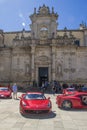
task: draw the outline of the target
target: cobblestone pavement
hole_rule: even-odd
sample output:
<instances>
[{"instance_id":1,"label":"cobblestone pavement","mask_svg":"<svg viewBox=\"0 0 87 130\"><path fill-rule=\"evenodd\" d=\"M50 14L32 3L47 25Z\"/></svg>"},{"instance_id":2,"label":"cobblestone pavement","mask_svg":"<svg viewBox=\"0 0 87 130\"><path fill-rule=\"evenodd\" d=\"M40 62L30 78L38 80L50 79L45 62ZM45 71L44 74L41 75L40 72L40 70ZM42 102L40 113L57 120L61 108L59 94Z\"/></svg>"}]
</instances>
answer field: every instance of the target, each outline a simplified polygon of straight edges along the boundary
<instances>
[{"instance_id":1,"label":"cobblestone pavement","mask_svg":"<svg viewBox=\"0 0 87 130\"><path fill-rule=\"evenodd\" d=\"M56 96L50 95L48 94L44 94L48 97L50 96L52 101L52 107L53 105L52 112L52 113L44 115L43 114L35 115L30 115L26 117L22 116L19 112L19 100L9 99L0 99L0 130L87 130L87 109L85 110L72 110L68 111L62 110L58 108L55 102ZM21 93L18 93L18 95L21 95Z\"/></svg>"}]
</instances>

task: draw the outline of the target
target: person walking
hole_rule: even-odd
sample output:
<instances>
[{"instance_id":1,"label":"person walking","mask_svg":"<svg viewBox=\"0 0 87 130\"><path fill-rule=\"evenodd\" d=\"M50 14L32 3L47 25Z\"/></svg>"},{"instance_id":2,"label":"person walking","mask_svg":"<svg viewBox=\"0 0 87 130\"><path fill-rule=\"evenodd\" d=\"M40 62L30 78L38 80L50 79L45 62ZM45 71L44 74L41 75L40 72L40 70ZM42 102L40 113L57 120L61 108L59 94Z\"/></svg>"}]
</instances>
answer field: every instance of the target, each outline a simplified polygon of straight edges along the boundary
<instances>
[{"instance_id":1,"label":"person walking","mask_svg":"<svg viewBox=\"0 0 87 130\"><path fill-rule=\"evenodd\" d=\"M41 90L44 94L45 89L45 85L43 81L42 83Z\"/></svg>"},{"instance_id":2,"label":"person walking","mask_svg":"<svg viewBox=\"0 0 87 130\"><path fill-rule=\"evenodd\" d=\"M13 99L17 99L17 93L18 89L16 83L14 83L14 85L12 87L13 95Z\"/></svg>"},{"instance_id":3,"label":"person walking","mask_svg":"<svg viewBox=\"0 0 87 130\"><path fill-rule=\"evenodd\" d=\"M54 86L52 86L52 92L54 96L56 92L56 87Z\"/></svg>"},{"instance_id":4,"label":"person walking","mask_svg":"<svg viewBox=\"0 0 87 130\"><path fill-rule=\"evenodd\" d=\"M53 81L52 84L52 92L55 97L56 90L55 81Z\"/></svg>"}]
</instances>

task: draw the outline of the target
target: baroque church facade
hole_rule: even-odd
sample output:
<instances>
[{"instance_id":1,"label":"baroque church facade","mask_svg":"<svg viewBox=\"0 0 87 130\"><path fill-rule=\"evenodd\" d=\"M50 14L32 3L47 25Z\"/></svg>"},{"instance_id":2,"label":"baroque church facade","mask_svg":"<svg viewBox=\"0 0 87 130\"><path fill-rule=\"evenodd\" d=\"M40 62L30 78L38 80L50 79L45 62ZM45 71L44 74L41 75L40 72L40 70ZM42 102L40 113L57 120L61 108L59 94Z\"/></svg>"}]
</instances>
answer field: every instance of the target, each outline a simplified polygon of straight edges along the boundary
<instances>
[{"instance_id":1,"label":"baroque church facade","mask_svg":"<svg viewBox=\"0 0 87 130\"><path fill-rule=\"evenodd\" d=\"M40 85L45 81L49 81L56 80L60 82L75 83L87 83L87 29L85 25L81 24L79 29L75 30L67 30L67 28L64 28L64 30L59 30L57 29L58 23L57 24L58 14L54 12L54 8L50 9L46 6L44 5L38 9L34 8L34 13L30 16L31 22L31 26L30 24L31 31L25 31L25 28L21 31L15 32L5 32L2 30L0 30L0 83L11 83L16 82L22 84L22 83L26 84L34 81L39 85Z\"/></svg>"}]
</instances>

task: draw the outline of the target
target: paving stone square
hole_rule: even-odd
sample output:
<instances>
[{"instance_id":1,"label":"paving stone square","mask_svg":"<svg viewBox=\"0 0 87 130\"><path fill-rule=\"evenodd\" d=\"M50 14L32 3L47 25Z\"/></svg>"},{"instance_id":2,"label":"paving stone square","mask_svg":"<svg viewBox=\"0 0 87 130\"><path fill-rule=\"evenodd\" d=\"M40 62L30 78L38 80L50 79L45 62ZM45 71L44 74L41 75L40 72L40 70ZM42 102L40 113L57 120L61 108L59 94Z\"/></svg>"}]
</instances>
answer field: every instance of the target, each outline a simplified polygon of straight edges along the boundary
<instances>
[{"instance_id":1,"label":"paving stone square","mask_svg":"<svg viewBox=\"0 0 87 130\"><path fill-rule=\"evenodd\" d=\"M51 94L46 94L45 93L46 97L50 97L50 98L52 102L52 112L49 114L31 114L27 116L22 116L19 111L19 104L20 100L8 99L0 99L0 130L87 130L87 109L73 109L68 111L64 110L58 108L56 102L56 95L54 96ZM23 93L18 93L18 98L21 94Z\"/></svg>"}]
</instances>

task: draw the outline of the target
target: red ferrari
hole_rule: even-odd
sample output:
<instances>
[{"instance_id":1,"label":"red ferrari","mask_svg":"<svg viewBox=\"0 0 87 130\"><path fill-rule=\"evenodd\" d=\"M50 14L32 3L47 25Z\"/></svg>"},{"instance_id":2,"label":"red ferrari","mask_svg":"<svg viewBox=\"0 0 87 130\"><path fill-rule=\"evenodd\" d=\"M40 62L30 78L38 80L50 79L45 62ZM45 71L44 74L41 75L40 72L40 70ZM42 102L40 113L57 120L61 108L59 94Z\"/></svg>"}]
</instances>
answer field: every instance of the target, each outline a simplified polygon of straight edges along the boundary
<instances>
[{"instance_id":1,"label":"red ferrari","mask_svg":"<svg viewBox=\"0 0 87 130\"><path fill-rule=\"evenodd\" d=\"M0 87L0 98L12 98L12 94L11 90L7 87Z\"/></svg>"},{"instance_id":2,"label":"red ferrari","mask_svg":"<svg viewBox=\"0 0 87 130\"><path fill-rule=\"evenodd\" d=\"M77 92L75 89L76 88L67 88L63 90L63 94L64 94L68 95L73 94Z\"/></svg>"},{"instance_id":3,"label":"red ferrari","mask_svg":"<svg viewBox=\"0 0 87 130\"><path fill-rule=\"evenodd\" d=\"M22 96L20 98L20 113L22 114L37 113L46 113L50 112L52 108L52 104L49 96L48 100L44 95L43 93L39 92L27 92L26 94L22 94Z\"/></svg>"},{"instance_id":4,"label":"red ferrari","mask_svg":"<svg viewBox=\"0 0 87 130\"><path fill-rule=\"evenodd\" d=\"M56 102L59 108L67 109L76 108L87 108L87 93L81 92L76 92L76 93L68 95L62 94L57 96L56 98Z\"/></svg>"}]
</instances>

